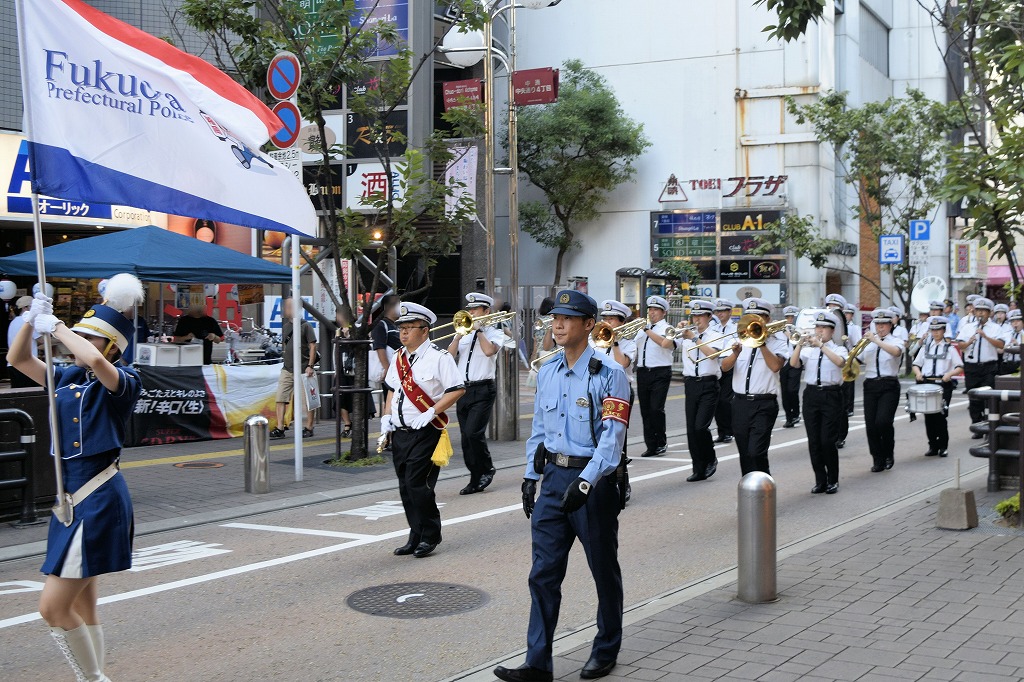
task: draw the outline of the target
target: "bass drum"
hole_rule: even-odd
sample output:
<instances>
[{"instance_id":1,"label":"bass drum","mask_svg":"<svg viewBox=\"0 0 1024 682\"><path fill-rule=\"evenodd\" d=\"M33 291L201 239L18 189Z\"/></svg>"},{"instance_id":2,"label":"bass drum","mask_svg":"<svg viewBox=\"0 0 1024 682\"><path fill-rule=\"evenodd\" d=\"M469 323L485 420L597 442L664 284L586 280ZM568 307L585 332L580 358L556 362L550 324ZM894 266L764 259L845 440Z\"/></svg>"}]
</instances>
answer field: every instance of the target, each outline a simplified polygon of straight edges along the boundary
<instances>
[{"instance_id":1,"label":"bass drum","mask_svg":"<svg viewBox=\"0 0 1024 682\"><path fill-rule=\"evenodd\" d=\"M942 413L942 405L943 391L940 386L932 384L923 384L910 387L907 391L907 411L912 413L931 414Z\"/></svg>"}]
</instances>

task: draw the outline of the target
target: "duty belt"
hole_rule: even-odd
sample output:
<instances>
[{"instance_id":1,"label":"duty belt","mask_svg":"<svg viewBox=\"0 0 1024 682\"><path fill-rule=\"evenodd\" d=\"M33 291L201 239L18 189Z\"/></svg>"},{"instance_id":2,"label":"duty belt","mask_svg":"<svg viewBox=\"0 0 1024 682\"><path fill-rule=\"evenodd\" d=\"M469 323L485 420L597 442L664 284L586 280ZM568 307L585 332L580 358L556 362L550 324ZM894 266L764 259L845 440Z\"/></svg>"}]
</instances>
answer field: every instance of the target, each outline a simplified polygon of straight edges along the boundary
<instances>
[{"instance_id":1,"label":"duty belt","mask_svg":"<svg viewBox=\"0 0 1024 682\"><path fill-rule=\"evenodd\" d=\"M587 457L571 456L560 453L547 452L546 455L547 462L563 468L584 468L590 463L591 458Z\"/></svg>"}]
</instances>

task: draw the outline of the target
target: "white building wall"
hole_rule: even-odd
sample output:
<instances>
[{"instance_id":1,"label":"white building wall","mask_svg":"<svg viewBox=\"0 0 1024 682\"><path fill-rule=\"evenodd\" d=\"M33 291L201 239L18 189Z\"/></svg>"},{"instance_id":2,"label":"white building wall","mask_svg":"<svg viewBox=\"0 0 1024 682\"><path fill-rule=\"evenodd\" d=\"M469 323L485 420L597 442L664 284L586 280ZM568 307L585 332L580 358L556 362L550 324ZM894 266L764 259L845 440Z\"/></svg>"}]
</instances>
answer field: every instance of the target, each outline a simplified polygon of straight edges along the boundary
<instances>
[{"instance_id":1,"label":"white building wall","mask_svg":"<svg viewBox=\"0 0 1024 682\"><path fill-rule=\"evenodd\" d=\"M719 208L708 204L660 205L657 199L667 178L674 173L680 180L755 175L789 175L784 201L796 212L821 218L826 236L857 243L857 222L848 209L854 197L836 177L835 155L786 114L783 95L808 96L833 88L851 90L853 103L890 96L895 88L927 81L929 95L944 97L938 51L923 49L934 38L916 3L871 0L876 15L902 31L891 33L890 63L901 62L891 81L858 57L858 1L846 0L846 13L833 22L831 1L825 18L800 39L788 44L768 39L761 29L774 19L764 8L753 8L751 0L629 0L567 0L541 11L518 11L518 65L520 69L558 65L575 57L607 79L628 116L643 123L652 146L637 162L637 182L623 185L610 194L597 221L577 227L584 247L568 255L562 277L585 275L590 278L590 291L597 299L615 297L615 270L624 267L650 267L650 212L670 208ZM553 275L554 252L540 247L523 233L520 260L520 284L549 284ZM790 301L800 305L816 305L824 295L824 272L791 260ZM541 199L537 189L523 187L523 199ZM505 282L507 258L499 253L499 276ZM856 257L835 260L856 268ZM777 209L779 198L760 200ZM923 54L935 64L919 65ZM851 276L845 284L857 286Z\"/></svg>"}]
</instances>

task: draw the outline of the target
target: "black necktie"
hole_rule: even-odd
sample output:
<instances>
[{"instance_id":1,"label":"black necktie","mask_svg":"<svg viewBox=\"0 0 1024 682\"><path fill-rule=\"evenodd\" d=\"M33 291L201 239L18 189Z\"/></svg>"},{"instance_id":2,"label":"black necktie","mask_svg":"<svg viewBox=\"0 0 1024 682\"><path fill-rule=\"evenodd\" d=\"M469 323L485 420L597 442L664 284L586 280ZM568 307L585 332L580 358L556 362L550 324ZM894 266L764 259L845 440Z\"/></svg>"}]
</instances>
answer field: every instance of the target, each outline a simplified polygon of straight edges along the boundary
<instances>
[{"instance_id":1,"label":"black necktie","mask_svg":"<svg viewBox=\"0 0 1024 682\"><path fill-rule=\"evenodd\" d=\"M750 388L751 374L754 363L758 349L756 348L752 348L750 358L746 375L745 386L745 393L748 394L750 393Z\"/></svg>"},{"instance_id":2,"label":"black necktie","mask_svg":"<svg viewBox=\"0 0 1024 682\"><path fill-rule=\"evenodd\" d=\"M817 372L816 385L820 387L821 385L821 374L822 360L824 356L824 345L819 350L819 355L817 365Z\"/></svg>"},{"instance_id":3,"label":"black necktie","mask_svg":"<svg viewBox=\"0 0 1024 682\"><path fill-rule=\"evenodd\" d=\"M694 377L700 376L699 375L697 362L700 358L700 351L695 347L694 369ZM698 343L702 340L703 332L697 336Z\"/></svg>"},{"instance_id":4,"label":"black necktie","mask_svg":"<svg viewBox=\"0 0 1024 682\"><path fill-rule=\"evenodd\" d=\"M881 347L878 345L876 345L876 377L881 377L880 367L880 363Z\"/></svg>"},{"instance_id":5,"label":"black necktie","mask_svg":"<svg viewBox=\"0 0 1024 682\"><path fill-rule=\"evenodd\" d=\"M473 334L467 356L467 360L465 377L467 382L470 381L470 365L474 350L477 339L477 333L473 331Z\"/></svg>"}]
</instances>

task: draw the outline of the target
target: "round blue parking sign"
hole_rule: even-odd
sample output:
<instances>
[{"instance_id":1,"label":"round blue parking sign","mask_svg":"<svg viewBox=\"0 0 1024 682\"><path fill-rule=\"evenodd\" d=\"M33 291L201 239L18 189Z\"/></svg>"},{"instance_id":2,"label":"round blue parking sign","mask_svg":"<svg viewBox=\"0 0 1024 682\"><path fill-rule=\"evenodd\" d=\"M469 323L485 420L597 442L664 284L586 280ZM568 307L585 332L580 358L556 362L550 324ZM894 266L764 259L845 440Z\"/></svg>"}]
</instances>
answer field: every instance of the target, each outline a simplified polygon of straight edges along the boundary
<instances>
[{"instance_id":1,"label":"round blue parking sign","mask_svg":"<svg viewBox=\"0 0 1024 682\"><path fill-rule=\"evenodd\" d=\"M280 149L284 149L289 148L294 145L298 138L301 125L301 116L297 106L290 102L279 102L274 106L273 111L282 122L283 128L271 138L271 142Z\"/></svg>"},{"instance_id":2,"label":"round blue parking sign","mask_svg":"<svg viewBox=\"0 0 1024 682\"><path fill-rule=\"evenodd\" d=\"M301 70L298 58L290 52L280 52L272 59L267 72L267 86L270 93L276 100L286 100L293 96L297 90L301 74Z\"/></svg>"}]
</instances>

